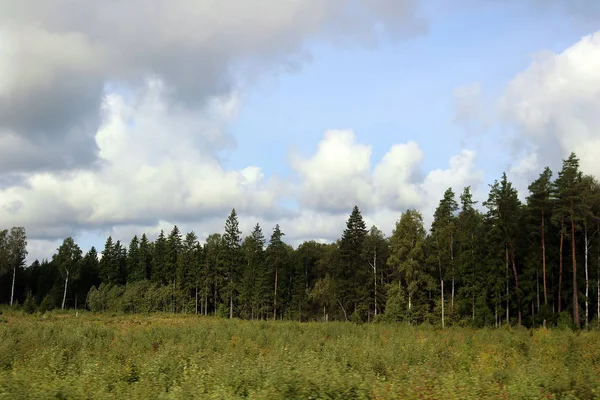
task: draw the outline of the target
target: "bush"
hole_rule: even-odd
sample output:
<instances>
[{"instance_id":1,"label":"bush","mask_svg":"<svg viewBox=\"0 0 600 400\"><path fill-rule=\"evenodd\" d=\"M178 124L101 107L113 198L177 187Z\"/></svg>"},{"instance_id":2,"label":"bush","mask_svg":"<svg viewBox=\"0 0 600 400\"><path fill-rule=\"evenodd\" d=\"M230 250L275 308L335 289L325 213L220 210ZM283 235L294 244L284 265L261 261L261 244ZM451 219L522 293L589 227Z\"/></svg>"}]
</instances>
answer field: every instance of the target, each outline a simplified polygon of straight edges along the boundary
<instances>
[{"instance_id":1,"label":"bush","mask_svg":"<svg viewBox=\"0 0 600 400\"><path fill-rule=\"evenodd\" d=\"M40 312L43 313L53 310L55 307L54 301L50 295L46 295L40 304L39 309Z\"/></svg>"},{"instance_id":2,"label":"bush","mask_svg":"<svg viewBox=\"0 0 600 400\"><path fill-rule=\"evenodd\" d=\"M26 313L31 314L35 313L37 310L37 306L35 302L35 301L31 295L28 295L23 305L23 309Z\"/></svg>"}]
</instances>

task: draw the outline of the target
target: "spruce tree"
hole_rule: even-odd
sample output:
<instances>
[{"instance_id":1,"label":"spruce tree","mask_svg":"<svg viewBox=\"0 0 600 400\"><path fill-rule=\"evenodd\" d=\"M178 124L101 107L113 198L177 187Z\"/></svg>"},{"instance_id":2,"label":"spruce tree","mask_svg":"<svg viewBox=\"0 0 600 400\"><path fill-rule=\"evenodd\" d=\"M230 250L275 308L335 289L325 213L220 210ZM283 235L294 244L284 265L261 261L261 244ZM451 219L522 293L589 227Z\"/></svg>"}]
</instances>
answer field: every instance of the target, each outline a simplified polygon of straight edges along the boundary
<instances>
[{"instance_id":1,"label":"spruce tree","mask_svg":"<svg viewBox=\"0 0 600 400\"><path fill-rule=\"evenodd\" d=\"M226 285L224 289L229 301L229 318L233 318L234 310L234 298L239 289L238 284L242 260L241 245L241 232L239 228L238 216L234 208L225 222L225 231L222 238L223 242L223 261L226 274Z\"/></svg>"},{"instance_id":2,"label":"spruce tree","mask_svg":"<svg viewBox=\"0 0 600 400\"><path fill-rule=\"evenodd\" d=\"M274 294L273 295L273 319L277 320L277 294L278 286L279 270L283 260L284 250L284 244L282 240L284 233L280 229L278 223L272 232L267 251L270 265L272 266Z\"/></svg>"},{"instance_id":3,"label":"spruce tree","mask_svg":"<svg viewBox=\"0 0 600 400\"><path fill-rule=\"evenodd\" d=\"M440 283L442 328L445 326L445 313L444 282L449 272L452 279L451 303L452 309L454 305L455 281L455 262L456 218L455 214L458 209L458 203L456 202L454 193L451 188L448 188L434 213L434 220L432 224L431 231L433 246L433 253L436 260Z\"/></svg>"},{"instance_id":4,"label":"spruce tree","mask_svg":"<svg viewBox=\"0 0 600 400\"><path fill-rule=\"evenodd\" d=\"M491 225L487 228L491 230L498 236L504 248L504 253L507 281L507 296L509 292L509 281L508 276L509 265L511 265L515 284L518 303L518 322L520 326L522 322L522 295L519 285L519 276L516 261L516 252L521 211L521 204L519 200L517 191L507 179L506 173L503 173L501 181L495 181L491 188L488 199L484 204L488 209L488 221ZM508 297L506 300L508 305Z\"/></svg>"},{"instance_id":5,"label":"spruce tree","mask_svg":"<svg viewBox=\"0 0 600 400\"><path fill-rule=\"evenodd\" d=\"M144 279L144 271L140 270L139 253L139 238L135 234L130 243L128 251L127 263L128 281L131 282L142 280Z\"/></svg>"},{"instance_id":6,"label":"spruce tree","mask_svg":"<svg viewBox=\"0 0 600 400\"><path fill-rule=\"evenodd\" d=\"M151 279L155 282L163 285L169 283L168 274L166 269L167 257L167 242L162 228L161 230L155 242L154 242L151 267L152 273Z\"/></svg>"},{"instance_id":7,"label":"spruce tree","mask_svg":"<svg viewBox=\"0 0 600 400\"><path fill-rule=\"evenodd\" d=\"M143 233L140 240L138 252L138 263L137 270L139 272L141 279L146 280L150 278L152 262L152 252L151 245L145 233Z\"/></svg>"},{"instance_id":8,"label":"spruce tree","mask_svg":"<svg viewBox=\"0 0 600 400\"><path fill-rule=\"evenodd\" d=\"M346 310L351 309L355 311L363 304L368 310L369 304L369 292L370 286L364 284L370 280L371 272L367 262L364 258L364 245L367 234L366 226L358 206L355 205L346 223L346 227L340 240L339 248L340 260L339 268L335 277L339 292L338 294Z\"/></svg>"}]
</instances>

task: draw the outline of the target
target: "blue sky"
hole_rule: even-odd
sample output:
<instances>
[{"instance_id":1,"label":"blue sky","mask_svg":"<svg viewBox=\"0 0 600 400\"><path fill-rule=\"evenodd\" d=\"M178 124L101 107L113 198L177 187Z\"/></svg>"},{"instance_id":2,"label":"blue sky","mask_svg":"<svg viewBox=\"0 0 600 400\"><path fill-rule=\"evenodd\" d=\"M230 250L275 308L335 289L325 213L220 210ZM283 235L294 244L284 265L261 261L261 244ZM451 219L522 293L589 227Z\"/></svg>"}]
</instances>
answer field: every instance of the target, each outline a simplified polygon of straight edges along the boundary
<instances>
[{"instance_id":1,"label":"blue sky","mask_svg":"<svg viewBox=\"0 0 600 400\"><path fill-rule=\"evenodd\" d=\"M445 167L449 158L463 147L474 148L481 152L478 162L489 181L497 178L512 160L499 145L501 138L500 128L493 125L485 135L468 135L463 128L453 123L455 103L454 89L463 85L480 84L487 107L492 107L510 81L530 64L535 53L542 51L561 52L590 31L556 9L542 14L524 6L504 5L455 12L432 18L429 32L423 36L400 41L385 41L373 49L356 46L340 49L326 43L318 42L308 45L313 60L294 73L266 77L244 93L240 117L230 127L237 140L238 149L227 153L228 164L237 168L249 164L261 165L268 174L290 174L286 159L289 149L296 148L301 154L311 155L326 129L353 129L359 140L373 145L373 159L380 159L392 143L414 140L420 144L426 155L423 165L424 170ZM268 154L263 144L269 143Z\"/></svg>"},{"instance_id":2,"label":"blue sky","mask_svg":"<svg viewBox=\"0 0 600 400\"><path fill-rule=\"evenodd\" d=\"M135 234L146 232L152 237L176 224L184 231L195 230L202 239L212 232L221 232L226 215L235 206L244 232L259 221L267 232L278 222L292 245L306 239L333 240L338 237L353 203L362 206L366 219L390 234L399 215L410 206L420 209L428 222L446 186L458 191L471 184L479 201L487 197L487 185L507 171L524 198L527 185L548 164L555 169L571 151L578 151L585 172L600 174L596 153L600 148L600 120L594 111L600 107L600 32L600 6L594 2L488 0L484 1L336 0L243 3L227 0L212 4L189 0L157 1L151 14L142 0L125 3L95 3L92 8L66 9L62 1L45 10L9 7L0 15L0 104L0 179L0 221L27 227L31 257L48 257L65 236L74 236L84 249L103 246L107 234L126 242ZM418 29L420 18L427 22L426 32L398 35L397 28ZM299 54L301 61L290 68L286 60Z\"/></svg>"}]
</instances>

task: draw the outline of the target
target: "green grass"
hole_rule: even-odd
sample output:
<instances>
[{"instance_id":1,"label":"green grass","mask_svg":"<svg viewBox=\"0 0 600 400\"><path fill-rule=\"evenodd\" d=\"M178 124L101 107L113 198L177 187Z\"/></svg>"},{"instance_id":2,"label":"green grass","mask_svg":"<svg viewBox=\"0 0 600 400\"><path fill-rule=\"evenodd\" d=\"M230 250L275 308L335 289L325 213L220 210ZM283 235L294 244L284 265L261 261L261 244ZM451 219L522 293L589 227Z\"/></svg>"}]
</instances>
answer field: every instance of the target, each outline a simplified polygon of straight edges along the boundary
<instances>
[{"instance_id":1,"label":"green grass","mask_svg":"<svg viewBox=\"0 0 600 400\"><path fill-rule=\"evenodd\" d=\"M446 330L398 325L335 323L254 322L179 315L117 316L55 312L42 315L25 316L14 312L0 316L0 399L104 399L108 398L173 399L211 398L216 399L254 398L261 399L544 399L552 398L581 399L600 398L600 335L597 331L576 333L558 330L492 329L475 330L454 328Z\"/></svg>"}]
</instances>

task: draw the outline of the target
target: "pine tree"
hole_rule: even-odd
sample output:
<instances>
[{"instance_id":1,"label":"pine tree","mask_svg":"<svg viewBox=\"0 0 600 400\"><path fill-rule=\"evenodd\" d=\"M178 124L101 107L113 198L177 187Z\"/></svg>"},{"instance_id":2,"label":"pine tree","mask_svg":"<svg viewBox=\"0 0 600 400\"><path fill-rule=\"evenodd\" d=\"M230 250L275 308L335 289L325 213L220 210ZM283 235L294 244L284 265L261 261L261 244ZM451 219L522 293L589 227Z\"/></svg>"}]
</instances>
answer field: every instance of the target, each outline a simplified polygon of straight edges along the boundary
<instances>
[{"instance_id":1,"label":"pine tree","mask_svg":"<svg viewBox=\"0 0 600 400\"><path fill-rule=\"evenodd\" d=\"M250 236L247 236L244 241L243 246L245 257L245 265L241 284L240 297L243 311L247 318L254 319L262 314L267 303L269 281L266 268L264 251L265 239L260 225L257 222Z\"/></svg>"},{"instance_id":2,"label":"pine tree","mask_svg":"<svg viewBox=\"0 0 600 400\"><path fill-rule=\"evenodd\" d=\"M79 279L73 283L75 294L75 308L77 308L79 298L85 302L86 297L91 287L99 286L101 281L98 254L96 249L93 245L90 250L85 255L82 260L79 275Z\"/></svg>"},{"instance_id":3,"label":"pine tree","mask_svg":"<svg viewBox=\"0 0 600 400\"><path fill-rule=\"evenodd\" d=\"M272 266L274 287L273 304L273 319L277 320L277 296L279 272L279 269L281 265L284 251L284 244L282 240L284 233L280 229L279 225L277 224L272 233L267 250L268 257L270 265Z\"/></svg>"},{"instance_id":4,"label":"pine tree","mask_svg":"<svg viewBox=\"0 0 600 400\"><path fill-rule=\"evenodd\" d=\"M484 236L482 231L483 217L479 211L475 209L476 201L474 201L468 185L460 196L460 211L456 220L459 250L457 257L457 268L461 277L461 286L459 294L464 303L464 308L470 311L472 323L481 325L486 323L486 317L489 313L487 293L488 289L484 283L488 275L478 265L483 257L481 250Z\"/></svg>"},{"instance_id":5,"label":"pine tree","mask_svg":"<svg viewBox=\"0 0 600 400\"><path fill-rule=\"evenodd\" d=\"M583 207L581 195L582 189L582 181L583 177L582 173L579 169L579 161L575 154L571 153L569 157L563 161L563 166L555 183L558 197L558 201L557 212L565 222L570 225L571 247L573 282L573 293L572 297L573 311L573 319L576 327L580 328L580 319L578 295L577 274L576 245L575 237L577 228L583 213Z\"/></svg>"},{"instance_id":6,"label":"pine tree","mask_svg":"<svg viewBox=\"0 0 600 400\"><path fill-rule=\"evenodd\" d=\"M150 278L152 265L152 251L150 243L145 233L144 232L140 240L138 252L138 263L137 270L142 280L146 280Z\"/></svg>"},{"instance_id":7,"label":"pine tree","mask_svg":"<svg viewBox=\"0 0 600 400\"><path fill-rule=\"evenodd\" d=\"M373 312L374 318L379 314L384 303L382 295L384 291L383 281L382 277L389 254L389 249L388 242L383 232L373 225L365 238L363 249L364 253L363 257L367 262L373 273L371 278L373 290L373 303L374 307Z\"/></svg>"},{"instance_id":8,"label":"pine tree","mask_svg":"<svg viewBox=\"0 0 600 400\"><path fill-rule=\"evenodd\" d=\"M175 224L168 237L166 243L165 266L165 279L171 286L171 297L172 301L171 308L174 313L176 305L175 304L175 295L176 283L177 267L179 255L182 249L182 241L181 234L178 227Z\"/></svg>"},{"instance_id":9,"label":"pine tree","mask_svg":"<svg viewBox=\"0 0 600 400\"><path fill-rule=\"evenodd\" d=\"M102 281L106 283L111 283L115 284L118 283L119 277L119 268L120 246L117 247L110 235L105 242L104 250L102 252L102 258L100 262L100 266Z\"/></svg>"},{"instance_id":10,"label":"pine tree","mask_svg":"<svg viewBox=\"0 0 600 400\"><path fill-rule=\"evenodd\" d=\"M205 243L203 252L204 254L204 274L206 277L206 284L204 289L205 303L205 313L207 313L208 305L208 297L212 296L213 302L213 312L216 314L219 304L221 293L223 286L224 272L221 268L222 266L223 250L222 246L223 242L221 234L216 233L208 236Z\"/></svg>"},{"instance_id":11,"label":"pine tree","mask_svg":"<svg viewBox=\"0 0 600 400\"><path fill-rule=\"evenodd\" d=\"M229 318L233 318L234 310L233 311L234 298L238 289L239 272L241 267L242 260L241 245L241 236L242 232L239 229L239 224L236 210L232 209L231 213L227 219L225 225L225 231L222 238L223 242L223 262L226 273L226 281L225 292L229 300Z\"/></svg>"},{"instance_id":12,"label":"pine tree","mask_svg":"<svg viewBox=\"0 0 600 400\"><path fill-rule=\"evenodd\" d=\"M363 303L368 310L369 299L369 287L364 284L370 280L371 273L368 264L364 258L364 244L367 233L366 225L364 221L358 206L355 205L347 221L345 229L341 238L339 247L340 251L340 267L335 277L338 287L340 288L339 295L346 310L353 306L355 312Z\"/></svg>"},{"instance_id":13,"label":"pine tree","mask_svg":"<svg viewBox=\"0 0 600 400\"><path fill-rule=\"evenodd\" d=\"M168 274L166 269L167 263L167 241L164 234L164 230L161 230L154 244L153 248L151 269L152 271L151 279L155 282L163 285L169 283Z\"/></svg>"},{"instance_id":14,"label":"pine tree","mask_svg":"<svg viewBox=\"0 0 600 400\"><path fill-rule=\"evenodd\" d=\"M444 196L434 214L434 219L431 230L434 253L437 260L437 267L439 275L440 284L442 319L442 329L445 325L445 317L444 312L445 308L444 291L444 281L449 268L451 273L452 283L451 305L454 309L455 276L455 266L454 261L455 255L456 225L456 218L455 214L458 208L454 193L450 187L445 191Z\"/></svg>"},{"instance_id":15,"label":"pine tree","mask_svg":"<svg viewBox=\"0 0 600 400\"><path fill-rule=\"evenodd\" d=\"M496 231L503 243L504 247L507 276L507 293L509 285L508 274L509 264L511 264L516 288L518 303L518 324L522 325L522 306L521 302L522 296L519 286L519 280L516 262L517 235L519 228L519 222L521 210L521 206L516 189L513 188L512 183L507 180L506 173L503 173L501 181L495 181L491 188L488 200L484 204L488 209L489 222L493 225L490 228Z\"/></svg>"},{"instance_id":16,"label":"pine tree","mask_svg":"<svg viewBox=\"0 0 600 400\"><path fill-rule=\"evenodd\" d=\"M139 238L135 234L130 243L128 253L127 263L128 281L131 282L142 280L144 279L144 271L140 269L139 244Z\"/></svg>"},{"instance_id":17,"label":"pine tree","mask_svg":"<svg viewBox=\"0 0 600 400\"><path fill-rule=\"evenodd\" d=\"M546 234L547 226L546 221L552 208L552 171L547 166L537 179L528 187L530 194L527 198L528 208L539 216L540 225L541 257L543 286L544 304L548 305L547 282L546 247Z\"/></svg>"}]
</instances>

